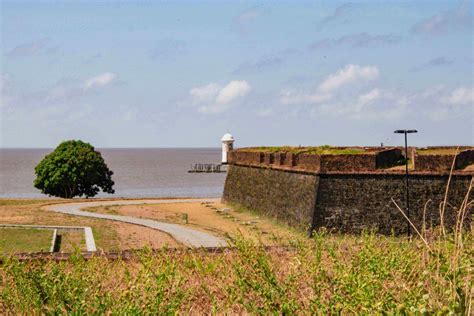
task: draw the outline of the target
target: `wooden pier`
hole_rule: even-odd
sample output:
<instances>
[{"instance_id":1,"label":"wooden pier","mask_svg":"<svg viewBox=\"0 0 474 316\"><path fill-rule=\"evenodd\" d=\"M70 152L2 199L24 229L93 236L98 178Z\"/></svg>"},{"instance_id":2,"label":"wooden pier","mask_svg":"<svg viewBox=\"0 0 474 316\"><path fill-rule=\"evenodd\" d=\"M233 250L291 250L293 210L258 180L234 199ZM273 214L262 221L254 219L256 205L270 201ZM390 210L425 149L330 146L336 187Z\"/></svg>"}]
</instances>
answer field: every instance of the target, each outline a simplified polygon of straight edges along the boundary
<instances>
[{"instance_id":1,"label":"wooden pier","mask_svg":"<svg viewBox=\"0 0 474 316\"><path fill-rule=\"evenodd\" d=\"M204 164L198 163L200 164L195 164L191 165L191 169L187 172L192 173L224 173L227 171L222 169L222 165L220 164Z\"/></svg>"}]
</instances>

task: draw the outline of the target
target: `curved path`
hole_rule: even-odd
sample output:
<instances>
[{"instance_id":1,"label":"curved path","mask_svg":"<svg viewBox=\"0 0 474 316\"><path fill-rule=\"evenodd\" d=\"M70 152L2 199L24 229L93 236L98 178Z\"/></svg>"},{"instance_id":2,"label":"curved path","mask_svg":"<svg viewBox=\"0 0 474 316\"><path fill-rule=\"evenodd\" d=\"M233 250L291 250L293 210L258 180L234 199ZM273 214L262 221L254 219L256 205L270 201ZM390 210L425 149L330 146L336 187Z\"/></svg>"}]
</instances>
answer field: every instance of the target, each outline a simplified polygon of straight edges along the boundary
<instances>
[{"instance_id":1,"label":"curved path","mask_svg":"<svg viewBox=\"0 0 474 316\"><path fill-rule=\"evenodd\" d=\"M72 215L111 220L137 225L143 226L162 231L169 234L177 241L191 247L221 247L227 245L226 241L222 238L213 235L176 224L167 223L154 220L138 218L130 216L114 215L97 213L82 211L82 208L118 205L158 204L179 203L204 202L215 202L219 199L170 199L168 200L129 200L99 201L85 202L58 204L48 205L42 208L52 211Z\"/></svg>"}]
</instances>

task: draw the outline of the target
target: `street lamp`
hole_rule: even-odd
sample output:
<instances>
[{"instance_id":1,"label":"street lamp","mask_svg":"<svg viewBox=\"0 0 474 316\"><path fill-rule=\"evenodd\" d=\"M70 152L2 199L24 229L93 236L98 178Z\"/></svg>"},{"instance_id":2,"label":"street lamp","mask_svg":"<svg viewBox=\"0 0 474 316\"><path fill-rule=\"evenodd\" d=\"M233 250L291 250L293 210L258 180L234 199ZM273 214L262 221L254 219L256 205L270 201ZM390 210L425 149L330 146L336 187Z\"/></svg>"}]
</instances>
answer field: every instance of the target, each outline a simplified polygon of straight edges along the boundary
<instances>
[{"instance_id":1,"label":"street lamp","mask_svg":"<svg viewBox=\"0 0 474 316\"><path fill-rule=\"evenodd\" d=\"M408 219L410 219L409 198L409 187L408 174L409 176L408 169L408 160L409 160L408 156L407 135L413 133L417 133L417 130L412 129L408 130L404 129L405 130L395 130L394 133L399 134L404 134L405 138L405 155L406 175L406 210ZM407 220L407 235L410 236L411 232L410 224Z\"/></svg>"}]
</instances>

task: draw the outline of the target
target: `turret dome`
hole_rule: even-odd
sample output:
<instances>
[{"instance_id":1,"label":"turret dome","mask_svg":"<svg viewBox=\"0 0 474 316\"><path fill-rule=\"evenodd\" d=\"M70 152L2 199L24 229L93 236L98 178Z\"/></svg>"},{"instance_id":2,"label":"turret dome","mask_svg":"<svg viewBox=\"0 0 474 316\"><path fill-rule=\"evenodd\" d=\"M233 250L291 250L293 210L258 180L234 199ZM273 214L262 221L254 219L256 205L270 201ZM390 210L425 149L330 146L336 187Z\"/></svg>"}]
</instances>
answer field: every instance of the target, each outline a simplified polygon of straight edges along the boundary
<instances>
[{"instance_id":1,"label":"turret dome","mask_svg":"<svg viewBox=\"0 0 474 316\"><path fill-rule=\"evenodd\" d=\"M221 141L234 141L234 140L233 136L229 133L227 133L222 137Z\"/></svg>"}]
</instances>

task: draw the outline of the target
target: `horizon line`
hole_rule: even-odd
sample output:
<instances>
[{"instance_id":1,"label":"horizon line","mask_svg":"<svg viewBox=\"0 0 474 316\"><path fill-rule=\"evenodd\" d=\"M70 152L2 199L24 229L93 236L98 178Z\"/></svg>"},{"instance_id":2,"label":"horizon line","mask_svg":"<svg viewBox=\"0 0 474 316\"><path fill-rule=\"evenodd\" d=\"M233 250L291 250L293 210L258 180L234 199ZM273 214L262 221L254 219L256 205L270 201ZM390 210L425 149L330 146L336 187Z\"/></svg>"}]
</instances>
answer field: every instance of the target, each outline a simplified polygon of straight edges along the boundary
<instances>
[{"instance_id":1,"label":"horizon line","mask_svg":"<svg viewBox=\"0 0 474 316\"><path fill-rule=\"evenodd\" d=\"M101 149L220 149L220 146L183 146L175 147L171 146L155 147L150 146L144 147L106 147L94 146L94 148ZM245 145L243 146L237 146L234 148L260 147L303 147L313 147L326 146L324 145L277 145L279 146L271 145ZM428 147L474 147L474 144L437 144L435 145L422 145L408 146L411 147L421 147L419 148ZM57 147L1 147L0 145L0 150L7 149L54 149ZM334 147L381 147L383 146L371 145L328 145ZM382 147L398 147L403 146L403 144L397 145L391 145L387 144Z\"/></svg>"}]
</instances>

